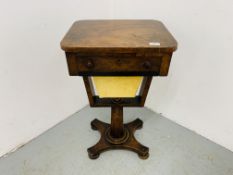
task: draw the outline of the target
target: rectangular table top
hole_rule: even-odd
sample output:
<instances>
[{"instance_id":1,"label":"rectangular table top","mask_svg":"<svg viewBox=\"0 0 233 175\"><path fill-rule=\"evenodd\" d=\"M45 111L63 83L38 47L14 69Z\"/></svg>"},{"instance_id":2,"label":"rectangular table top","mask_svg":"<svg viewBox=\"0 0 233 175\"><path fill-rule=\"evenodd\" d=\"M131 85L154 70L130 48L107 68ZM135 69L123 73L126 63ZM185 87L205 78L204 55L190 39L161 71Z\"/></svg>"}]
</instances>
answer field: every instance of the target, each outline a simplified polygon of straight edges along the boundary
<instances>
[{"instance_id":1,"label":"rectangular table top","mask_svg":"<svg viewBox=\"0 0 233 175\"><path fill-rule=\"evenodd\" d=\"M131 52L147 50L151 51L168 52L170 53L176 50L177 46L177 42L174 38L166 28L160 21L152 20L81 20L74 23L61 42L61 47L64 51L69 52L94 52L98 51L105 52L116 52L120 53L127 52Z\"/></svg>"}]
</instances>

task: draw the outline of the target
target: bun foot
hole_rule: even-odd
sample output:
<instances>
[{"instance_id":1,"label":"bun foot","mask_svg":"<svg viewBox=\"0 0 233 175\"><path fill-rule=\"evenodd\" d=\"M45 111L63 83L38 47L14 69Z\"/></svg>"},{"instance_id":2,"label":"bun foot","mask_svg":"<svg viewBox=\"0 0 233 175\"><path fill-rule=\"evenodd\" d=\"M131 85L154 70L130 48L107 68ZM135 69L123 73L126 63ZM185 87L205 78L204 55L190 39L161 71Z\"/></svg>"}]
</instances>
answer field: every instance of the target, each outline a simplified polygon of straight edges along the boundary
<instances>
[{"instance_id":1,"label":"bun foot","mask_svg":"<svg viewBox=\"0 0 233 175\"><path fill-rule=\"evenodd\" d=\"M149 153L145 153L147 154L138 154L139 158L143 159L144 160L148 158L149 157Z\"/></svg>"},{"instance_id":2,"label":"bun foot","mask_svg":"<svg viewBox=\"0 0 233 175\"><path fill-rule=\"evenodd\" d=\"M100 154L98 153L93 153L88 151L88 155L90 159L97 159L98 158Z\"/></svg>"}]
</instances>

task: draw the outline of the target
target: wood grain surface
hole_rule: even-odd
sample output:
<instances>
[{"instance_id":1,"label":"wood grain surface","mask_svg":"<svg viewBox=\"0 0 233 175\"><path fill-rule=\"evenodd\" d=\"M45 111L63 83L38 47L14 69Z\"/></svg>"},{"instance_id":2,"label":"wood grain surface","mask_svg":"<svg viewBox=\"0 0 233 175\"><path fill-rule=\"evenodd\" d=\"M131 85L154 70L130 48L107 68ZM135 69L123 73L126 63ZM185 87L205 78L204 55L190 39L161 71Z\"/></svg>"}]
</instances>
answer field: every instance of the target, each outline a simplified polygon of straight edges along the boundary
<instances>
[{"instance_id":1,"label":"wood grain surface","mask_svg":"<svg viewBox=\"0 0 233 175\"><path fill-rule=\"evenodd\" d=\"M177 42L166 28L160 21L152 20L82 20L74 23L61 42L61 47L64 51L69 52L96 52L100 51L111 52L121 52L119 53L128 52L132 52L146 50L151 50L163 52L172 52L176 50L177 46Z\"/></svg>"}]
</instances>

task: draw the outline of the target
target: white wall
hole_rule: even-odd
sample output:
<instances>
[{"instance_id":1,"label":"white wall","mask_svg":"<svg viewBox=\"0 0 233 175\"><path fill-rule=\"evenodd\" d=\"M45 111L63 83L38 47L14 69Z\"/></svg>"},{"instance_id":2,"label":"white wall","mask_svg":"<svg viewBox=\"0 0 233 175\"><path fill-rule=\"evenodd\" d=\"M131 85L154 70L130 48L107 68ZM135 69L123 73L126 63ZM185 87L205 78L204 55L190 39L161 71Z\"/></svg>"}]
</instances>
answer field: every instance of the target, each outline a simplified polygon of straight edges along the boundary
<instances>
[{"instance_id":1,"label":"white wall","mask_svg":"<svg viewBox=\"0 0 233 175\"><path fill-rule=\"evenodd\" d=\"M228 0L220 1L201 1L185 1L172 5L172 11L167 15L170 17L163 18L167 25L179 42L179 47L173 58L169 75L167 78L155 78L152 85L147 102L147 106L182 125L233 151L233 68L233 58L232 54L233 48L233 2ZM183 4L182 9L177 5Z\"/></svg>"},{"instance_id":2,"label":"white wall","mask_svg":"<svg viewBox=\"0 0 233 175\"><path fill-rule=\"evenodd\" d=\"M233 49L233 19L233 3L229 0L218 1L214 0L197 0L193 1L181 0L174 1L170 0L159 1L155 0L116 0L93 1L89 0L62 0L58 1L52 0L42 0L38 1L26 0L17 1L9 0L1 0L0 13L0 113L0 156L33 138L81 108L88 103L81 77L69 77L63 52L60 48L59 43L66 31L75 20L84 19L129 18L146 18L162 20L180 44L172 60L170 72L168 77L154 79L147 102L147 106L158 112L162 113L167 117L228 148L233 150L233 113L231 109L233 102L233 68L233 61L231 53Z\"/></svg>"}]
</instances>

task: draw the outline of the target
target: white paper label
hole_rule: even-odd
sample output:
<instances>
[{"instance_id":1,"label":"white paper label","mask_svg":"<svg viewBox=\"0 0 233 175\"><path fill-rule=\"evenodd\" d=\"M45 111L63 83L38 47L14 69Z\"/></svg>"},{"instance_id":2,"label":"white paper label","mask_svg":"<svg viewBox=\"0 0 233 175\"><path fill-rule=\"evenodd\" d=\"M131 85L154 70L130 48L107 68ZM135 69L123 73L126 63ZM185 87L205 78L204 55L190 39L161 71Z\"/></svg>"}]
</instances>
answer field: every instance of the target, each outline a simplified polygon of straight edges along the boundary
<instances>
[{"instance_id":1,"label":"white paper label","mask_svg":"<svg viewBox=\"0 0 233 175\"><path fill-rule=\"evenodd\" d=\"M152 46L160 46L160 43L158 42L149 42L149 45Z\"/></svg>"}]
</instances>

